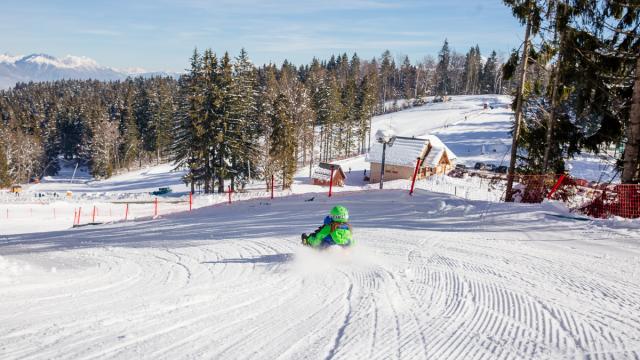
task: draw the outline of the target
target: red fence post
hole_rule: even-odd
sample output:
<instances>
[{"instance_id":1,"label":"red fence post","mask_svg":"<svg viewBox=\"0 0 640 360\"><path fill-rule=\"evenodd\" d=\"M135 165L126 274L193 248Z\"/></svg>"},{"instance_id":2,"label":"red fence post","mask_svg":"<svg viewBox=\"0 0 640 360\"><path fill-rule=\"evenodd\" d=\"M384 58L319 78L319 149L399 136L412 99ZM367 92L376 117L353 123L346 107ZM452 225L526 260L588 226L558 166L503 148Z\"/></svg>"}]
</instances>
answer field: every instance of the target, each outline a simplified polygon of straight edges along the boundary
<instances>
[{"instance_id":1,"label":"red fence post","mask_svg":"<svg viewBox=\"0 0 640 360\"><path fill-rule=\"evenodd\" d=\"M77 225L80 225L81 213L82 207L79 207L78 211L78 215L77 220L78 218L77 222Z\"/></svg>"},{"instance_id":2,"label":"red fence post","mask_svg":"<svg viewBox=\"0 0 640 360\"><path fill-rule=\"evenodd\" d=\"M330 181L329 192L328 197L331 197L332 195L333 178L334 174L334 165L331 165L330 168Z\"/></svg>"},{"instance_id":3,"label":"red fence post","mask_svg":"<svg viewBox=\"0 0 640 360\"><path fill-rule=\"evenodd\" d=\"M192 211L193 195L192 197L193 193L191 191L189 194L189 211Z\"/></svg>"},{"instance_id":4,"label":"red fence post","mask_svg":"<svg viewBox=\"0 0 640 360\"><path fill-rule=\"evenodd\" d=\"M129 204L127 204L129 203L125 204L125 214L124 221L127 221L128 217L129 209Z\"/></svg>"},{"instance_id":5,"label":"red fence post","mask_svg":"<svg viewBox=\"0 0 640 360\"><path fill-rule=\"evenodd\" d=\"M275 198L274 197L274 176L272 173L271 178L271 199Z\"/></svg>"},{"instance_id":6,"label":"red fence post","mask_svg":"<svg viewBox=\"0 0 640 360\"><path fill-rule=\"evenodd\" d=\"M74 208L74 212L73 225L74 227L76 224L77 214L77 210L78 209Z\"/></svg>"},{"instance_id":7,"label":"red fence post","mask_svg":"<svg viewBox=\"0 0 640 360\"><path fill-rule=\"evenodd\" d=\"M552 196L557 190L560 186L564 180L566 176L565 174L562 174L547 196L547 199L551 199Z\"/></svg>"},{"instance_id":8,"label":"red fence post","mask_svg":"<svg viewBox=\"0 0 640 360\"><path fill-rule=\"evenodd\" d=\"M96 207L94 204L92 214L92 223L95 223L96 211Z\"/></svg>"},{"instance_id":9,"label":"red fence post","mask_svg":"<svg viewBox=\"0 0 640 360\"><path fill-rule=\"evenodd\" d=\"M157 217L158 215L158 200L157 196L154 200L154 217Z\"/></svg>"},{"instance_id":10,"label":"red fence post","mask_svg":"<svg viewBox=\"0 0 640 360\"><path fill-rule=\"evenodd\" d=\"M415 183L421 162L421 158L419 156L417 159L416 167L413 175L411 187L409 195L412 196L414 189Z\"/></svg>"}]
</instances>

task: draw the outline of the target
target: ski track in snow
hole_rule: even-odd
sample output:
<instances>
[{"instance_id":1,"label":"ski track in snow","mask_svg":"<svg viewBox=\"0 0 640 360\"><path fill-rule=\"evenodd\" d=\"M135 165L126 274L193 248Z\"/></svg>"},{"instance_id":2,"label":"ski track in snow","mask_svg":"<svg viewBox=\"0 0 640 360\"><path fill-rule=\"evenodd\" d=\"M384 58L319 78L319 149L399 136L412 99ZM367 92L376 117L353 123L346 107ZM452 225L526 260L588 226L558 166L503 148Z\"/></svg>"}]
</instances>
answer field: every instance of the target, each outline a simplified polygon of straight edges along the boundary
<instances>
[{"instance_id":1,"label":"ski track in snow","mask_svg":"<svg viewBox=\"0 0 640 360\"><path fill-rule=\"evenodd\" d=\"M420 190L413 198L400 191L363 192L306 202L307 194L266 203L252 201L169 216L153 221L111 225L43 234L16 235L0 243L0 270L6 262L19 272L0 279L0 357L4 359L205 358L244 359L555 359L559 358L640 359L640 244L638 231L616 232L600 223L579 222L547 216L553 207L475 202ZM358 246L347 253L340 251L319 253L300 247L297 234L312 229L331 205L339 202L350 208Z\"/></svg>"}]
</instances>

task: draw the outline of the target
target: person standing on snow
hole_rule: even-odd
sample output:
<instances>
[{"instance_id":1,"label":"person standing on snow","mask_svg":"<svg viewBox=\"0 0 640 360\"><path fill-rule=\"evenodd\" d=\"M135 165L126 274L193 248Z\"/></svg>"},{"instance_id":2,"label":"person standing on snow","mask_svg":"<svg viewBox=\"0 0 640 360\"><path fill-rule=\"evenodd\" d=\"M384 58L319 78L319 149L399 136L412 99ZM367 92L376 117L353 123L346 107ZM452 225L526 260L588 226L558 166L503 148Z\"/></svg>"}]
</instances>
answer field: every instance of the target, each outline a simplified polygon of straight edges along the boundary
<instances>
[{"instance_id":1,"label":"person standing on snow","mask_svg":"<svg viewBox=\"0 0 640 360\"><path fill-rule=\"evenodd\" d=\"M352 229L349 223L349 214L347 209L343 206L335 206L327 217L325 217L324 224L313 233L309 235L305 234L302 234L302 244L308 246L315 248L324 248L335 245L346 247L354 244L352 237Z\"/></svg>"}]
</instances>

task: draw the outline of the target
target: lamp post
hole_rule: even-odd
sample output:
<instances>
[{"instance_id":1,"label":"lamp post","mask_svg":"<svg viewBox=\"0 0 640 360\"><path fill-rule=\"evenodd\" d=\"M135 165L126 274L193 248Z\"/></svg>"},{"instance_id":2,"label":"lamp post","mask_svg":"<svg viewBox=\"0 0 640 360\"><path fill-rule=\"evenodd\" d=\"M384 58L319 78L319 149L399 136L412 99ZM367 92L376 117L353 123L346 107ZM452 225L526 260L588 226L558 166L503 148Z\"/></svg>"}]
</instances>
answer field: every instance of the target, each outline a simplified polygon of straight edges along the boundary
<instances>
[{"instance_id":1,"label":"lamp post","mask_svg":"<svg viewBox=\"0 0 640 360\"><path fill-rule=\"evenodd\" d=\"M396 136L390 134L390 133L383 130L379 130L376 134L377 141L383 145L382 160L381 167L380 180L379 189L383 189L384 176L385 168L385 161L387 144L390 148L392 146L396 138Z\"/></svg>"}]
</instances>

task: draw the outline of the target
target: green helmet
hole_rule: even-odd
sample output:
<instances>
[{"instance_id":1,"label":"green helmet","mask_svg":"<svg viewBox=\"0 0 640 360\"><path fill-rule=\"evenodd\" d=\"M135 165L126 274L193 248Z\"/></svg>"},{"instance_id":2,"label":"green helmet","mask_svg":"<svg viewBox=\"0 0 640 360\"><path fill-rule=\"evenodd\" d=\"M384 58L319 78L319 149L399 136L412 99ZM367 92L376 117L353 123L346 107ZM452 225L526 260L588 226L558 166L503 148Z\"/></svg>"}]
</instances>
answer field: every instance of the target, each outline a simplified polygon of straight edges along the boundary
<instances>
[{"instance_id":1,"label":"green helmet","mask_svg":"<svg viewBox=\"0 0 640 360\"><path fill-rule=\"evenodd\" d=\"M343 206L335 206L330 212L330 216L333 221L339 223L344 223L348 222L349 218L349 214L347 209Z\"/></svg>"}]
</instances>

